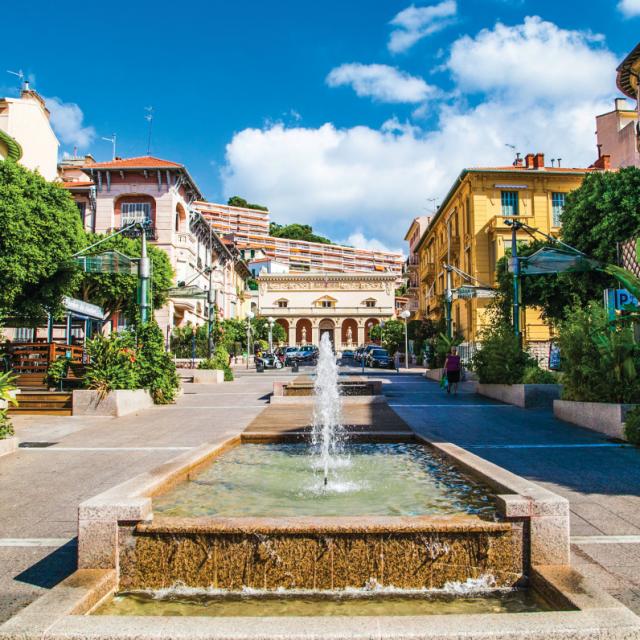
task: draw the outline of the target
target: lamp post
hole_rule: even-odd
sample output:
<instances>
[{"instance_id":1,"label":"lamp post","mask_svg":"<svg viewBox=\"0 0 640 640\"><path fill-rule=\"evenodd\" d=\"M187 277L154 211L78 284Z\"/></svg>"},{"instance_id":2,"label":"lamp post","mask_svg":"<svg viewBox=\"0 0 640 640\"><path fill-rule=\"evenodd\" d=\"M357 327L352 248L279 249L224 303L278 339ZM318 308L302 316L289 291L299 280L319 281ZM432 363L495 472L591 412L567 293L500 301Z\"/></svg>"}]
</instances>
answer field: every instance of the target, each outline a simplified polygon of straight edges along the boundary
<instances>
[{"instance_id":1,"label":"lamp post","mask_svg":"<svg viewBox=\"0 0 640 640\"><path fill-rule=\"evenodd\" d=\"M408 347L408 319L411 314L409 310L405 309L400 313L400 317L404 319L405 329L405 368L409 370Z\"/></svg>"},{"instance_id":2,"label":"lamp post","mask_svg":"<svg viewBox=\"0 0 640 640\"><path fill-rule=\"evenodd\" d=\"M246 312L247 322L247 362L246 367L248 370L249 366L250 345L251 341L251 321L256 315L251 311Z\"/></svg>"},{"instance_id":3,"label":"lamp post","mask_svg":"<svg viewBox=\"0 0 640 640\"><path fill-rule=\"evenodd\" d=\"M521 312L520 297L520 261L517 250L517 231L523 227L523 224L514 218L513 220L505 220L505 224L511 227L512 234L511 249L511 265L513 276L513 302L512 309L514 334L520 342L521 341L520 316Z\"/></svg>"},{"instance_id":4,"label":"lamp post","mask_svg":"<svg viewBox=\"0 0 640 640\"><path fill-rule=\"evenodd\" d=\"M193 325L192 330L192 369L195 368L196 350L196 333L197 329L195 325Z\"/></svg>"},{"instance_id":5,"label":"lamp post","mask_svg":"<svg viewBox=\"0 0 640 640\"><path fill-rule=\"evenodd\" d=\"M273 328L275 321L276 320L272 317L268 317L267 322L268 320L269 330L269 351L273 353Z\"/></svg>"},{"instance_id":6,"label":"lamp post","mask_svg":"<svg viewBox=\"0 0 640 640\"><path fill-rule=\"evenodd\" d=\"M217 292L213 288L213 276L214 268L211 264L208 269L208 290L207 294L208 312L207 316L208 318L207 328L208 340L208 357L211 358L215 347L214 340L214 329L216 297Z\"/></svg>"}]
</instances>

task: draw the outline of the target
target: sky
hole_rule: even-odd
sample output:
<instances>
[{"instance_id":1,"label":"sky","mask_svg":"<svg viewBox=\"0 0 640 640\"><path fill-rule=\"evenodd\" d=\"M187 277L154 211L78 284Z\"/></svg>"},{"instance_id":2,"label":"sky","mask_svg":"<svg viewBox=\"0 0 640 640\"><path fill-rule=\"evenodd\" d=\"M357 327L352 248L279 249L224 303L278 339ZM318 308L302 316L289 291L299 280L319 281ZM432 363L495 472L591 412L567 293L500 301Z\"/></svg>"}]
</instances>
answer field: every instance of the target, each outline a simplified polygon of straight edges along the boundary
<instances>
[{"instance_id":1,"label":"sky","mask_svg":"<svg viewBox=\"0 0 640 640\"><path fill-rule=\"evenodd\" d=\"M61 5L42 0L4 6L3 20L14 27L3 30L0 73L0 95L16 94L19 80L4 70L23 71L47 102L63 153L91 153L98 161L111 158L111 144L101 138L117 133L117 156L146 155L149 134L148 107L152 107L151 154L185 164L208 200L222 202L234 194L269 207L274 222L312 224L316 232L355 246L406 251L403 238L413 217L430 213L464 167L510 165L515 153L542 152L549 158L561 158L563 166L587 166L596 159L595 115L610 111L617 93L615 68L640 39L640 0L447 0L411 3L398 0L324 0L320 2L261 0L156 2L122 1Z\"/></svg>"}]
</instances>

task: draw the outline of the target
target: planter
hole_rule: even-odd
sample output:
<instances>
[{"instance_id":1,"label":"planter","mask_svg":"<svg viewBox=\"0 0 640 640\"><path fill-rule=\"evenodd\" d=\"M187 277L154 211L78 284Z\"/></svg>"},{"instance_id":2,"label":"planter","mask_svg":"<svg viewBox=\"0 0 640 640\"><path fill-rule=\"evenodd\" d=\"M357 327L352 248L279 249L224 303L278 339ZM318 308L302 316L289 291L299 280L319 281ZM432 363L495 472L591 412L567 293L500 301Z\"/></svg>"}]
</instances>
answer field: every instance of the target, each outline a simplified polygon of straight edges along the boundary
<instances>
[{"instance_id":1,"label":"planter","mask_svg":"<svg viewBox=\"0 0 640 640\"><path fill-rule=\"evenodd\" d=\"M220 384L224 382L224 370L202 369L193 369L193 382L196 384Z\"/></svg>"},{"instance_id":2,"label":"planter","mask_svg":"<svg viewBox=\"0 0 640 640\"><path fill-rule=\"evenodd\" d=\"M143 388L136 390L115 390L108 393L102 399L98 391L88 390L73 390L72 416L80 416L120 417L129 414L148 409L154 406L153 400L149 392Z\"/></svg>"},{"instance_id":3,"label":"planter","mask_svg":"<svg viewBox=\"0 0 640 640\"><path fill-rule=\"evenodd\" d=\"M18 436L11 436L11 437L0 439L0 457L12 453L17 450L19 442Z\"/></svg>"},{"instance_id":4,"label":"planter","mask_svg":"<svg viewBox=\"0 0 640 640\"><path fill-rule=\"evenodd\" d=\"M556 400L560 397L562 389L562 385L554 384L516 384L512 385L500 384L483 384L481 383L477 385L477 393L484 396L523 408L552 408L555 399Z\"/></svg>"},{"instance_id":5,"label":"planter","mask_svg":"<svg viewBox=\"0 0 640 640\"><path fill-rule=\"evenodd\" d=\"M624 404L570 401L564 400L555 400L553 406L555 418L575 424L620 440L626 440L624 433L624 422L628 411L636 405L630 404Z\"/></svg>"}]
</instances>

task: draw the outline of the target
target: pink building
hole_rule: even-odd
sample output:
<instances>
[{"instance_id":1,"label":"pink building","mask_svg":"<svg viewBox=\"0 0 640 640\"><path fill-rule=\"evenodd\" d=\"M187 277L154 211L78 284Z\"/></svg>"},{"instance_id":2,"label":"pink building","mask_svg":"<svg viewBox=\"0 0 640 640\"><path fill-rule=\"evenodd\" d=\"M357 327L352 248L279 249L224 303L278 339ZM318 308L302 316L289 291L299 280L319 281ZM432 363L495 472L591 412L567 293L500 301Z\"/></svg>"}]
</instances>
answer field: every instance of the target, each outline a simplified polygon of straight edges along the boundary
<instances>
[{"instance_id":1,"label":"pink building","mask_svg":"<svg viewBox=\"0 0 640 640\"><path fill-rule=\"evenodd\" d=\"M134 222L146 222L148 226L147 239L167 253L175 272L176 283L205 290L209 287L208 269L213 268L213 287L220 316L224 318L244 317L243 291L250 272L233 247L227 246L209 224L191 205L196 199L202 199L202 195L184 165L150 156L123 159L119 158L108 162L95 162L90 155L83 159L66 160L61 163L60 170L64 185L73 195L79 207L86 230L102 234L118 230ZM165 307L154 314L161 327L170 328L188 323L201 324L207 320L207 305L205 300L180 295L176 291Z\"/></svg>"}]
</instances>

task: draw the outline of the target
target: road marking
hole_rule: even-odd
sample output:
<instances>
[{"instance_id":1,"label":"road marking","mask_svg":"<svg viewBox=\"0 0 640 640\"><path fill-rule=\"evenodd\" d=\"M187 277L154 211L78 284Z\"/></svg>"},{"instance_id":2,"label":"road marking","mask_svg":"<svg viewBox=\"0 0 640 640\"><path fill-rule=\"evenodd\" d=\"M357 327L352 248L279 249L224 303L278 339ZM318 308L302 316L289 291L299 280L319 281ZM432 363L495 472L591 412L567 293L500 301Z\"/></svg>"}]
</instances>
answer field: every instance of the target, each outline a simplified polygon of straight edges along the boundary
<instances>
[{"instance_id":1,"label":"road marking","mask_svg":"<svg viewBox=\"0 0 640 640\"><path fill-rule=\"evenodd\" d=\"M571 543L576 544L640 544L640 535L596 535L592 536L571 536Z\"/></svg>"},{"instance_id":2,"label":"road marking","mask_svg":"<svg viewBox=\"0 0 640 640\"><path fill-rule=\"evenodd\" d=\"M156 447L150 446L146 447L142 446L138 447L75 447L55 446L46 448L36 447L32 447L21 449L21 451L104 451L189 451L194 449L195 447L178 446L164 447Z\"/></svg>"},{"instance_id":3,"label":"road marking","mask_svg":"<svg viewBox=\"0 0 640 640\"><path fill-rule=\"evenodd\" d=\"M252 409L263 408L270 405L265 400L264 404L258 405L203 405L187 406L183 405L169 406L162 406L159 410L163 412L169 410L177 410L181 411L186 410L213 409Z\"/></svg>"},{"instance_id":4,"label":"road marking","mask_svg":"<svg viewBox=\"0 0 640 640\"><path fill-rule=\"evenodd\" d=\"M561 449L570 448L609 448L613 447L618 448L629 448L633 446L628 444L620 443L573 443L569 444L551 443L546 444L484 444L476 445L472 444L466 445L459 445L465 448L476 449L529 449L533 448L538 449L557 448Z\"/></svg>"},{"instance_id":5,"label":"road marking","mask_svg":"<svg viewBox=\"0 0 640 640\"><path fill-rule=\"evenodd\" d=\"M76 540L72 538L0 538L0 547L58 547L63 546L71 542Z\"/></svg>"}]
</instances>

